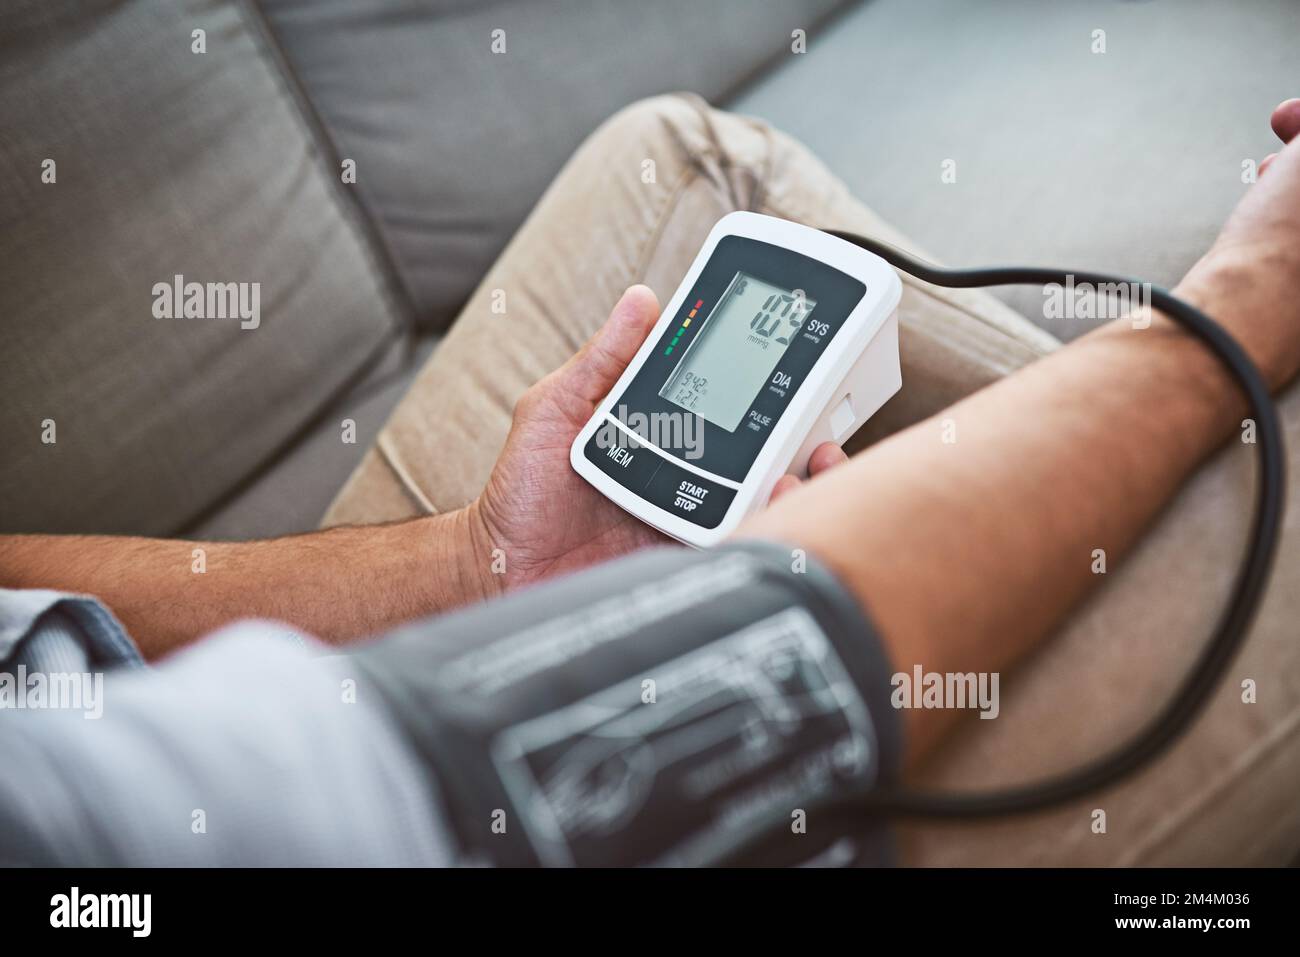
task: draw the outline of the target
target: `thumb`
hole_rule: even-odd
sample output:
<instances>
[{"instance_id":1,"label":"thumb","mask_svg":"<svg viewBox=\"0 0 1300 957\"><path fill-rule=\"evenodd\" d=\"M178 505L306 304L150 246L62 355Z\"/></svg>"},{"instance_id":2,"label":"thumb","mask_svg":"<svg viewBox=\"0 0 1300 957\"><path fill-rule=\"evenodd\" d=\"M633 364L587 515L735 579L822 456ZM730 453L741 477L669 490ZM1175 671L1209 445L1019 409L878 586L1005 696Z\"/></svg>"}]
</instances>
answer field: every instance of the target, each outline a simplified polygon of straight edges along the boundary
<instances>
[{"instance_id":1,"label":"thumb","mask_svg":"<svg viewBox=\"0 0 1300 957\"><path fill-rule=\"evenodd\" d=\"M632 360L660 315L660 309L656 296L647 286L637 284L628 288L614 307L608 320L584 346L557 373L566 390L594 405L607 394Z\"/></svg>"}]
</instances>

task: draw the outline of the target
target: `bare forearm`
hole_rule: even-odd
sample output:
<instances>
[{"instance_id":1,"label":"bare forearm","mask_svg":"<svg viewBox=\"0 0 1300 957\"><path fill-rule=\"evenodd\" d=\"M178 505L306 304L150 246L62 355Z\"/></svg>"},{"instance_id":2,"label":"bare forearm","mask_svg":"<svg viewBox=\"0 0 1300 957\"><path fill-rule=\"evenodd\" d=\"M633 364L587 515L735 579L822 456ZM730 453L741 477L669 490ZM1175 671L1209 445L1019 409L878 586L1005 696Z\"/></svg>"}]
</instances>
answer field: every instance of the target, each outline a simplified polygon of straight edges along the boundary
<instances>
[{"instance_id":1,"label":"bare forearm","mask_svg":"<svg viewBox=\"0 0 1300 957\"><path fill-rule=\"evenodd\" d=\"M489 572L470 547L462 512L389 525L338 529L268 541L223 543L99 536L55 536L33 535L0 537L0 586L60 589L96 595L118 616L146 655L152 659L222 625L241 618L260 617L283 621L326 640L340 642L371 634L398 623L483 598Z\"/></svg>"},{"instance_id":2,"label":"bare forearm","mask_svg":"<svg viewBox=\"0 0 1300 957\"><path fill-rule=\"evenodd\" d=\"M870 609L900 671L920 664L930 672L1000 671L1047 635L1099 578L1093 573L1094 549L1104 549L1109 562L1123 554L1196 466L1240 425L1244 406L1235 386L1199 344L1159 317L1147 330L1116 324L1092 334L876 447L777 502L746 529L746 533L789 541L828 561ZM1273 316L1277 336L1256 355L1275 386L1291 374L1297 338L1285 304L1275 303L1265 313L1228 312L1222 292L1233 283L1201 280L1181 291L1216 311L1239 334L1263 315ZM910 710L913 758L943 732L950 713ZM1258 327L1242 337L1263 341Z\"/></svg>"}]
</instances>

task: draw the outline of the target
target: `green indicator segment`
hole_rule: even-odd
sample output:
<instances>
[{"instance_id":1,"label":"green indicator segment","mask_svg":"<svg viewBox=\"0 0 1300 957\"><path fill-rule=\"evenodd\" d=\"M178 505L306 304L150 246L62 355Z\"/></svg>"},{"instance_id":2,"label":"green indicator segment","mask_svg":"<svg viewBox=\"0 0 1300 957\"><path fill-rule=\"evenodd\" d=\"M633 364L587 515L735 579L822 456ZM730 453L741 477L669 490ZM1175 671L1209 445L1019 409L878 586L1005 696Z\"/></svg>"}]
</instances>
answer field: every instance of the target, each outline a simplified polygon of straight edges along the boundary
<instances>
[{"instance_id":1,"label":"green indicator segment","mask_svg":"<svg viewBox=\"0 0 1300 957\"><path fill-rule=\"evenodd\" d=\"M689 324L689 321L682 325L671 341L669 346L665 350L664 355L666 356L671 355L673 349L678 343L680 339L685 333Z\"/></svg>"}]
</instances>

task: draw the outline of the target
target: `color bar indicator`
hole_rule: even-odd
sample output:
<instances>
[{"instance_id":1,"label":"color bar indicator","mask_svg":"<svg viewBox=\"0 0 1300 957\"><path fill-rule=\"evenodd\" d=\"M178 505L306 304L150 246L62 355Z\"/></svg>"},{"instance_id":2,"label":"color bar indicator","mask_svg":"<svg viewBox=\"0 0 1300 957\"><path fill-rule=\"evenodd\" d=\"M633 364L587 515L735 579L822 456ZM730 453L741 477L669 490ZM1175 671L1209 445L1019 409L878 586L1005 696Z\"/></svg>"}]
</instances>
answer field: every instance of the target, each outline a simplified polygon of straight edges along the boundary
<instances>
[{"instance_id":1,"label":"color bar indicator","mask_svg":"<svg viewBox=\"0 0 1300 957\"><path fill-rule=\"evenodd\" d=\"M696 316L698 311L702 306L704 300L700 299L695 304L685 319L664 353L665 357L671 355L674 348L689 327L692 319Z\"/></svg>"}]
</instances>

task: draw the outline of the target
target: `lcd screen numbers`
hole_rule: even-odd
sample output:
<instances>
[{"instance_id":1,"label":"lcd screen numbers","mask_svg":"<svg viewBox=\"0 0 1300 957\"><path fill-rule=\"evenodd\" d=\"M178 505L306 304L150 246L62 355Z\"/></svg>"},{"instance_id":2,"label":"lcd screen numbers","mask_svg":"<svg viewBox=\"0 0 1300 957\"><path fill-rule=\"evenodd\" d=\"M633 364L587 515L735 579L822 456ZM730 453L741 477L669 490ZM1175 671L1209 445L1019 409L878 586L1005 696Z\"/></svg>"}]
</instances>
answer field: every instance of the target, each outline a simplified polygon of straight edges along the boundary
<instances>
[{"instance_id":1,"label":"lcd screen numbers","mask_svg":"<svg viewBox=\"0 0 1300 957\"><path fill-rule=\"evenodd\" d=\"M661 389L660 396L730 432L734 432L817 303L798 290L787 290L743 272L737 272Z\"/></svg>"}]
</instances>

